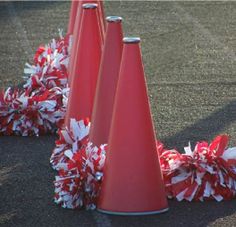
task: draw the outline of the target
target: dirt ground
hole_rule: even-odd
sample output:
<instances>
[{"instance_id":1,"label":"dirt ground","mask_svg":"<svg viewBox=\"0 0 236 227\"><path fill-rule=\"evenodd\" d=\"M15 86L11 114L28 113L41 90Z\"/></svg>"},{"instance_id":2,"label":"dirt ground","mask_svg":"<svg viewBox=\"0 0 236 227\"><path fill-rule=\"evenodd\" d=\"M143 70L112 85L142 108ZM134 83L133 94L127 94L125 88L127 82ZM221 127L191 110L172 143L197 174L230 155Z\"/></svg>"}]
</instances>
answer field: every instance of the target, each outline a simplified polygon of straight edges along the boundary
<instances>
[{"instance_id":1,"label":"dirt ground","mask_svg":"<svg viewBox=\"0 0 236 227\"><path fill-rule=\"evenodd\" d=\"M194 144L198 140L210 140L220 133L228 133L231 137L231 145L236 145L236 2L183 2L105 1L106 15L116 15L124 17L124 29L125 35L140 36L142 40L142 49L153 115L158 138L164 142L167 147L176 147L180 149L190 141ZM52 135L39 137L0 137L0 226L105 226L225 226L236 226L236 201L193 203L169 201L170 211L161 215L130 217L110 216L95 212L64 210L53 203L53 183L55 173L49 165L49 159L56 137ZM5 87L22 83L23 70L25 62L31 62L33 54L38 46L57 36L59 27L66 31L68 18L69 2L0 2L0 87Z\"/></svg>"}]
</instances>

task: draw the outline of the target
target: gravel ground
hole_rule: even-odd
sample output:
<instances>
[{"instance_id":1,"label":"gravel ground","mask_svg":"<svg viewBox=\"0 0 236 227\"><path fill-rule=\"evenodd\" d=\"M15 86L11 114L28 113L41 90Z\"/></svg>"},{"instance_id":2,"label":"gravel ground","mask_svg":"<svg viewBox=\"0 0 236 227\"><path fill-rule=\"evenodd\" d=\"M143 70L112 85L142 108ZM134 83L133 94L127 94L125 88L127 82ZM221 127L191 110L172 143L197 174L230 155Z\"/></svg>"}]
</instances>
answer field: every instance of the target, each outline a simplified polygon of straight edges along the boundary
<instances>
[{"instance_id":1,"label":"gravel ground","mask_svg":"<svg viewBox=\"0 0 236 227\"><path fill-rule=\"evenodd\" d=\"M166 146L181 148L190 141L195 142L203 139L210 140L219 133L228 133L231 137L231 145L236 144L236 51L236 3L232 2L130 2L125 1L113 2L107 1L105 5L107 15L118 15L124 17L124 27L125 35L137 35L142 37L142 50L151 102L152 110L158 138L165 142ZM55 136L45 136L41 137L0 137L0 226L7 226L159 226L236 226L236 201L221 202L190 203L170 201L170 210L167 214L141 217L129 217L109 216L94 212L64 210L53 203L53 185L54 173L51 169L48 161L54 145ZM0 87L15 86L23 82L22 76L25 62L31 62L33 54L38 46L57 36L57 28L66 29L68 18L69 2L50 2L0 2L0 51Z\"/></svg>"}]
</instances>

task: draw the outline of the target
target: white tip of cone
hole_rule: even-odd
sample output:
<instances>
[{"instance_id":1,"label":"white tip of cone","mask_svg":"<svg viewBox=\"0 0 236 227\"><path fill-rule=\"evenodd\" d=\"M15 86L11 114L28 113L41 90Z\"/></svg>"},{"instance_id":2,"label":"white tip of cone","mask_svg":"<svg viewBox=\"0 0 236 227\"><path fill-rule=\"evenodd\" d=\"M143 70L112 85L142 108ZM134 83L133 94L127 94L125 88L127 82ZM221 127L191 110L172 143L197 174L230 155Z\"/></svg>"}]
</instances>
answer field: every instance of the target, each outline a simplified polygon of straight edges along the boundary
<instances>
[{"instance_id":1,"label":"white tip of cone","mask_svg":"<svg viewBox=\"0 0 236 227\"><path fill-rule=\"evenodd\" d=\"M122 22L123 18L118 16L110 16L106 17L107 22L113 22L117 23Z\"/></svg>"},{"instance_id":2,"label":"white tip of cone","mask_svg":"<svg viewBox=\"0 0 236 227\"><path fill-rule=\"evenodd\" d=\"M138 37L125 37L124 39L123 37L123 42L127 44L138 43L142 40Z\"/></svg>"},{"instance_id":3,"label":"white tip of cone","mask_svg":"<svg viewBox=\"0 0 236 227\"><path fill-rule=\"evenodd\" d=\"M83 6L83 9L95 9L99 6L97 4L93 3L85 3L87 4L83 4L82 8Z\"/></svg>"}]
</instances>

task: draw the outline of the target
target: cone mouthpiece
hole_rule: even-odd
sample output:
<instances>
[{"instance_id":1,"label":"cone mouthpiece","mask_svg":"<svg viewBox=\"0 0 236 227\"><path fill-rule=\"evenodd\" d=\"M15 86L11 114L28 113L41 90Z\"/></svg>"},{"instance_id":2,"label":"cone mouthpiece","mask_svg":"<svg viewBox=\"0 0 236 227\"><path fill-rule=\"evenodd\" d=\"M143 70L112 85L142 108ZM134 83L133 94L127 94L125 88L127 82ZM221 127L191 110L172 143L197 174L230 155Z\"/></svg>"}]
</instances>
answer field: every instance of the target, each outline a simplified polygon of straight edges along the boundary
<instances>
[{"instance_id":1,"label":"cone mouthpiece","mask_svg":"<svg viewBox=\"0 0 236 227\"><path fill-rule=\"evenodd\" d=\"M118 23L122 22L123 18L118 16L110 16L106 17L107 22L111 22Z\"/></svg>"},{"instance_id":2,"label":"cone mouthpiece","mask_svg":"<svg viewBox=\"0 0 236 227\"><path fill-rule=\"evenodd\" d=\"M95 9L99 6L97 4L93 3L85 3L87 4L83 4L83 9Z\"/></svg>"},{"instance_id":3,"label":"cone mouthpiece","mask_svg":"<svg viewBox=\"0 0 236 227\"><path fill-rule=\"evenodd\" d=\"M138 43L142 40L138 37L125 37L124 39L123 37L123 42L127 44L133 44Z\"/></svg>"}]
</instances>

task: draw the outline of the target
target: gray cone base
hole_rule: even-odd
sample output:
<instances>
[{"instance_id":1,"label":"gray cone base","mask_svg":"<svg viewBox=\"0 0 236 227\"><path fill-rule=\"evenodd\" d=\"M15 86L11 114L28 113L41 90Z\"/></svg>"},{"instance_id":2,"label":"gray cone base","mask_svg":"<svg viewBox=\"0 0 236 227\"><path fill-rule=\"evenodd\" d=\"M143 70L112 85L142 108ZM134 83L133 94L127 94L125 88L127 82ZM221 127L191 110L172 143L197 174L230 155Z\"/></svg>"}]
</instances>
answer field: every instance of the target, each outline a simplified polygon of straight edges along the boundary
<instances>
[{"instance_id":1,"label":"gray cone base","mask_svg":"<svg viewBox=\"0 0 236 227\"><path fill-rule=\"evenodd\" d=\"M139 212L121 212L109 211L97 208L97 212L98 211L105 214L117 215L130 216L134 216L149 215L160 214L168 211L169 209L170 208L166 208L162 210L155 211Z\"/></svg>"}]
</instances>

